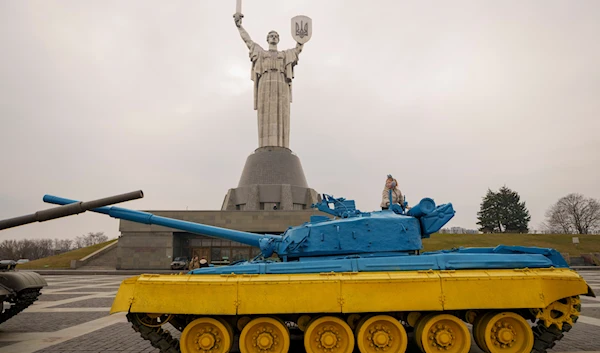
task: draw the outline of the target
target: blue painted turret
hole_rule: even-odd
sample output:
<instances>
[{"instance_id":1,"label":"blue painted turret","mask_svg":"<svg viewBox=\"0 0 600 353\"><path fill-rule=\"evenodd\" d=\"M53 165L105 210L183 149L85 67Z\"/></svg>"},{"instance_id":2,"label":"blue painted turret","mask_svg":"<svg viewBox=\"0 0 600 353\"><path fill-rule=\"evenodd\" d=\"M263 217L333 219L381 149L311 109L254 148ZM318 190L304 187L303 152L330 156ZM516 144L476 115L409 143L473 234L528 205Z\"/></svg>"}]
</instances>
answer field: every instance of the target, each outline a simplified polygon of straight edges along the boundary
<instances>
[{"instance_id":1,"label":"blue painted turret","mask_svg":"<svg viewBox=\"0 0 600 353\"><path fill-rule=\"evenodd\" d=\"M313 215L309 222L288 228L282 235L258 234L217 227L169 218L113 206L95 208L90 211L106 214L114 218L145 224L163 226L188 232L231 240L260 248L262 254L249 261L237 262L229 266L201 268L193 270L194 274L242 273L249 274L272 273L298 273L387 271L513 268L568 267L561 255L553 249L507 246L498 246L494 248L463 248L421 253L423 239L438 231L454 216L455 212L451 203L436 206L432 199L424 198L416 205L409 209L403 199L402 204L390 203L389 209L375 212L360 212L353 201L324 194L321 202L311 206L332 216ZM63 205L79 202L46 194L44 202Z\"/></svg>"},{"instance_id":2,"label":"blue painted turret","mask_svg":"<svg viewBox=\"0 0 600 353\"><path fill-rule=\"evenodd\" d=\"M332 220L324 216L312 216L310 222L287 229L282 235L263 235L205 225L158 216L145 212L130 210L118 207L102 207L92 210L116 218L144 224L153 224L205 235L223 238L261 248L262 256L269 257L275 254L286 259L293 259L307 257L387 252L400 252L413 253L422 250L422 239L437 231L455 215L451 203L436 207L432 199L424 199L412 210L414 217L396 209L387 211L369 212L362 212L356 209L354 201L330 196L325 194L321 202L312 206L336 217ZM65 205L78 201L47 195L43 199L49 203Z\"/></svg>"}]
</instances>

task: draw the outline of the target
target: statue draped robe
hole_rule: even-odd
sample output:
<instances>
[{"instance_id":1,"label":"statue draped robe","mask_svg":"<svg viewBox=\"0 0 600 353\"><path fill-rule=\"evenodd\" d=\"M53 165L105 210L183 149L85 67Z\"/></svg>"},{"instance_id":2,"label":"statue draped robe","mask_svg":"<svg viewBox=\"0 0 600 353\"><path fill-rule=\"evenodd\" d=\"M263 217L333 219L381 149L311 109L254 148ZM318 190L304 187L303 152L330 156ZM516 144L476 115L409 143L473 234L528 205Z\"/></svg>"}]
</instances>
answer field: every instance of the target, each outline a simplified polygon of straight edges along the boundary
<instances>
[{"instance_id":1,"label":"statue draped robe","mask_svg":"<svg viewBox=\"0 0 600 353\"><path fill-rule=\"evenodd\" d=\"M251 78L254 83L254 108L258 114L259 147L274 146L289 148L290 114L290 104L292 100L291 89L292 79L294 78L293 69L298 62L298 57L301 49L295 48L282 51L275 51L265 50L254 42L250 46L249 55L252 62Z\"/></svg>"}]
</instances>

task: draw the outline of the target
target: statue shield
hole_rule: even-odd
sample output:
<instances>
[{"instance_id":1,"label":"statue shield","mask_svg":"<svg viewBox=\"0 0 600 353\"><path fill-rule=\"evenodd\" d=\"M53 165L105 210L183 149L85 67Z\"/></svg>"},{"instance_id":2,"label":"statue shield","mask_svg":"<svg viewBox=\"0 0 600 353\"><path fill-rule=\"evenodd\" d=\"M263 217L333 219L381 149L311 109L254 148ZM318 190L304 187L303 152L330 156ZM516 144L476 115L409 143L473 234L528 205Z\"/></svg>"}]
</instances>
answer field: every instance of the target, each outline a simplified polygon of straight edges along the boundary
<instances>
[{"instance_id":1,"label":"statue shield","mask_svg":"<svg viewBox=\"0 0 600 353\"><path fill-rule=\"evenodd\" d=\"M306 16L300 15L292 18L291 23L292 36L294 40L298 43L303 44L309 41L312 35L312 19Z\"/></svg>"}]
</instances>

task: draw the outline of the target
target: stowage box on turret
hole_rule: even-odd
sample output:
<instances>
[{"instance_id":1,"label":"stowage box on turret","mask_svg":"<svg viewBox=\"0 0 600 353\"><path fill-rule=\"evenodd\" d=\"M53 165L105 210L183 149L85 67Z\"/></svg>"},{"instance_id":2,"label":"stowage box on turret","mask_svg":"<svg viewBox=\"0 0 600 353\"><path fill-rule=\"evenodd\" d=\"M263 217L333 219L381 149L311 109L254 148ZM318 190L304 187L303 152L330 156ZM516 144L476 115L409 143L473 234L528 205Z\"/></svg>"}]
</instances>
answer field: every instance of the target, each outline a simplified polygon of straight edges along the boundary
<instances>
[{"instance_id":1,"label":"stowage box on turret","mask_svg":"<svg viewBox=\"0 0 600 353\"><path fill-rule=\"evenodd\" d=\"M288 352L292 333L302 335L306 352L350 353L356 348L363 353L388 352L405 352L408 343L407 332L411 332L418 347L424 352L468 353L471 346L471 335L466 324L472 324L474 340L481 349L490 353L545 352L572 327L580 313L580 295L595 295L580 275L570 269L562 256L554 249L502 245L492 248L462 248L422 253L422 241L438 230L455 215L451 203L436 206L432 199L426 198L410 210L403 205L393 203L388 211L362 212L355 208L354 201L323 195L322 202L312 206L334 217L313 216L310 222L290 228L282 235L262 235L182 221L117 207L103 207L92 210L115 218L147 224L153 224L239 242L260 248L262 254L249 261L241 261L227 266L202 268L178 275L143 275L130 278L122 282L110 312L125 312L134 329L163 352L227 352L232 349L235 336L239 336L240 352ZM182 333L179 341L160 327L168 322ZM46 195L45 202L66 205L77 201Z\"/></svg>"}]
</instances>

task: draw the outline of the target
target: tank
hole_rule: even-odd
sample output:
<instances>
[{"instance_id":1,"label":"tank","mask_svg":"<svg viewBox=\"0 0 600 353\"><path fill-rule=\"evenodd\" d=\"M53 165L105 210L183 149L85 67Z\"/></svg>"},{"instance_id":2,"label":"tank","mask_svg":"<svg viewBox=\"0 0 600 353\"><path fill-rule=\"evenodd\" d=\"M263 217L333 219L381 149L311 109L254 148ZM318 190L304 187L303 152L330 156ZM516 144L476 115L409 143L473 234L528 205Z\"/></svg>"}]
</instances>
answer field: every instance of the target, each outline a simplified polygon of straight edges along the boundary
<instances>
[{"instance_id":1,"label":"tank","mask_svg":"<svg viewBox=\"0 0 600 353\"><path fill-rule=\"evenodd\" d=\"M324 194L321 201L312 206L329 216L313 214L309 222L288 228L282 235L257 234L183 221L118 207L103 207L91 210L119 219L159 226L235 241L259 248L261 253L253 259L218 267L212 266L193 270L187 273L163 275L149 274L131 277L121 283L110 313L125 312L135 331L163 352L228 352L239 347L240 352L288 352L292 338L301 338L306 352L349 353L356 350L365 353L406 351L410 338L424 352L468 353L471 347L471 337L484 352L546 352L575 324L580 312L580 295L595 296L582 277L570 268L559 252L553 249L502 245L491 248L458 248L422 253L423 243L456 214L451 203L436 205L433 199L426 198L410 209L406 204L392 204L388 210L360 212L353 201ZM46 195L43 201L64 205L77 201ZM163 327L167 322L182 333L177 340Z\"/></svg>"},{"instance_id":2,"label":"tank","mask_svg":"<svg viewBox=\"0 0 600 353\"><path fill-rule=\"evenodd\" d=\"M0 324L16 315L34 303L41 294L42 288L48 285L43 277L35 272L25 272L16 270L17 263L12 260L2 260L0 263L0 303L1 307L0 314ZM82 213L88 210L116 203L137 199L143 197L142 190L129 193L123 194L86 202L78 202L67 205L44 210L31 214L4 220L0 220L0 230L6 229L36 222L43 222L49 220Z\"/></svg>"},{"instance_id":3,"label":"tank","mask_svg":"<svg viewBox=\"0 0 600 353\"><path fill-rule=\"evenodd\" d=\"M0 325L4 322L16 315L34 303L39 297L41 289L47 285L46 281L38 274L34 272L19 272L15 270L17 263L12 260L0 260L0 303L3 309L0 315Z\"/></svg>"}]
</instances>

